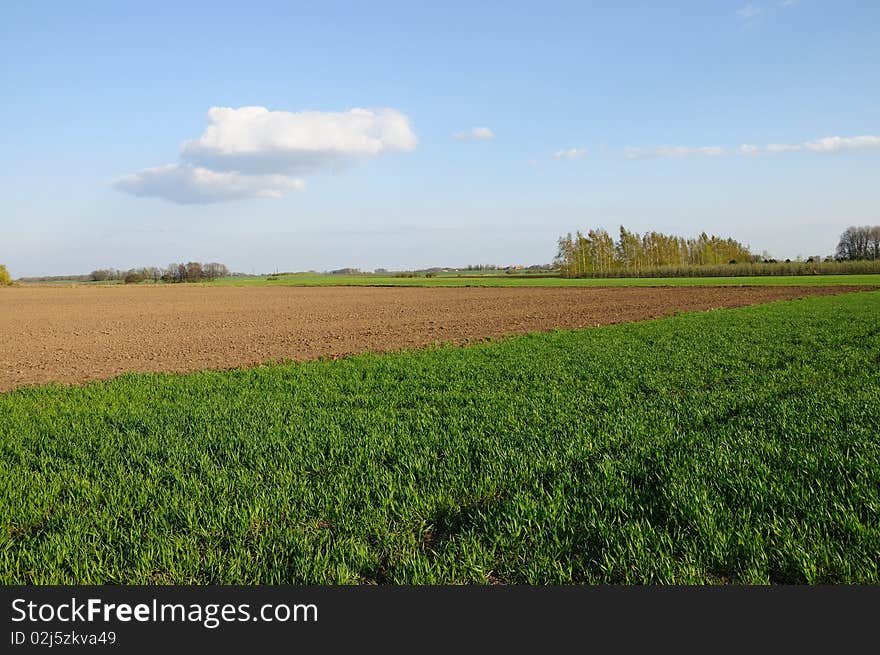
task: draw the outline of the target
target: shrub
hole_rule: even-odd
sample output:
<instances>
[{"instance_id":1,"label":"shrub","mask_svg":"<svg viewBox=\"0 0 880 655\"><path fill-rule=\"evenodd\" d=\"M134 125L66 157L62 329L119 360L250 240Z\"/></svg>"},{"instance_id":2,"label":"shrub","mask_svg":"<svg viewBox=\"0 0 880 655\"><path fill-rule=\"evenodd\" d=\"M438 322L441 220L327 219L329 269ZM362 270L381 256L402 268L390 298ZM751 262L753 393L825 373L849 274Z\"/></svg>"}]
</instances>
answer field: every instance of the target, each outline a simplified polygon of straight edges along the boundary
<instances>
[{"instance_id":1,"label":"shrub","mask_svg":"<svg viewBox=\"0 0 880 655\"><path fill-rule=\"evenodd\" d=\"M0 264L0 286L8 286L12 284L11 277L5 265Z\"/></svg>"},{"instance_id":2,"label":"shrub","mask_svg":"<svg viewBox=\"0 0 880 655\"><path fill-rule=\"evenodd\" d=\"M130 271L124 275L123 280L125 284L134 284L141 283L144 279L143 275L134 271Z\"/></svg>"}]
</instances>

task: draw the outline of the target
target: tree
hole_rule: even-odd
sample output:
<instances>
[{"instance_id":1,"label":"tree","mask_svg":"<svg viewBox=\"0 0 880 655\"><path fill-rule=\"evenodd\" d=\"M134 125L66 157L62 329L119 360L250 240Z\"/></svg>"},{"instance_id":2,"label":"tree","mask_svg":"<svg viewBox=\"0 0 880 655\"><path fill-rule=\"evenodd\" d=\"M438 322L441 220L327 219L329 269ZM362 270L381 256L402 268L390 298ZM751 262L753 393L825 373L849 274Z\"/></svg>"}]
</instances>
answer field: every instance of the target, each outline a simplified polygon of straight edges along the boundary
<instances>
[{"instance_id":1,"label":"tree","mask_svg":"<svg viewBox=\"0 0 880 655\"><path fill-rule=\"evenodd\" d=\"M5 265L0 264L0 286L8 286L12 284L11 277Z\"/></svg>"},{"instance_id":2,"label":"tree","mask_svg":"<svg viewBox=\"0 0 880 655\"><path fill-rule=\"evenodd\" d=\"M202 264L198 262L190 262L186 264L186 282L201 282L203 275Z\"/></svg>"},{"instance_id":3,"label":"tree","mask_svg":"<svg viewBox=\"0 0 880 655\"><path fill-rule=\"evenodd\" d=\"M573 276L577 275L575 268L574 245L571 233L570 233L558 239L558 249L555 263L563 276Z\"/></svg>"},{"instance_id":4,"label":"tree","mask_svg":"<svg viewBox=\"0 0 880 655\"><path fill-rule=\"evenodd\" d=\"M571 233L559 238L555 263L563 276L572 277L591 275L606 275L615 270L637 273L649 268L697 266L702 265L751 262L756 258L746 246L730 238L724 239L704 232L695 239L687 239L654 231L639 235L621 226L617 244L604 229L589 230L585 236L582 232Z\"/></svg>"},{"instance_id":5,"label":"tree","mask_svg":"<svg viewBox=\"0 0 880 655\"><path fill-rule=\"evenodd\" d=\"M229 276L229 270L224 264L216 262L210 262L202 265L202 273L205 278L209 280L213 280L220 277Z\"/></svg>"},{"instance_id":6,"label":"tree","mask_svg":"<svg viewBox=\"0 0 880 655\"><path fill-rule=\"evenodd\" d=\"M156 283L160 281L167 283L197 282L204 279L211 280L224 276L230 275L230 271L224 264L216 262L205 263L193 262L185 263L172 262L163 269L158 267L147 267L133 268L126 271L111 269L99 269L91 272L87 278L93 281L122 280L132 283L131 273L139 276L138 281L150 280Z\"/></svg>"},{"instance_id":7,"label":"tree","mask_svg":"<svg viewBox=\"0 0 880 655\"><path fill-rule=\"evenodd\" d=\"M868 235L870 248L869 253L871 259L875 260L880 259L880 226L871 227Z\"/></svg>"},{"instance_id":8,"label":"tree","mask_svg":"<svg viewBox=\"0 0 880 655\"><path fill-rule=\"evenodd\" d=\"M637 234L628 231L621 225L619 240L617 246L617 251L619 260L623 268L637 271L641 268L642 250L640 240Z\"/></svg>"},{"instance_id":9,"label":"tree","mask_svg":"<svg viewBox=\"0 0 880 655\"><path fill-rule=\"evenodd\" d=\"M880 256L880 226L865 226L859 227L851 226L842 233L836 251L837 260L877 260Z\"/></svg>"}]
</instances>

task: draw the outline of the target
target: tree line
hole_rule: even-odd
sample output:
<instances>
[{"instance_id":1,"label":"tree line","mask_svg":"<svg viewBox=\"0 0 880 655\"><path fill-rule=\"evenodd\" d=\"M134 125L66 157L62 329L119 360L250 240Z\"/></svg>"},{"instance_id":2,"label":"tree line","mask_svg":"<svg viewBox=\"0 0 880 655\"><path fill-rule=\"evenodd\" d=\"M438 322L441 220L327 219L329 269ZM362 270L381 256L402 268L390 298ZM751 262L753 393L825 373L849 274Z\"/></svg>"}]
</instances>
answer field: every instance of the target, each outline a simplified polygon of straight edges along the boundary
<instances>
[{"instance_id":1,"label":"tree line","mask_svg":"<svg viewBox=\"0 0 880 655\"><path fill-rule=\"evenodd\" d=\"M874 260L880 259L880 226L868 226L856 227L848 227L841 235L836 252L836 259L843 261Z\"/></svg>"},{"instance_id":2,"label":"tree line","mask_svg":"<svg viewBox=\"0 0 880 655\"><path fill-rule=\"evenodd\" d=\"M150 280L154 282L177 283L210 281L220 277L228 276L230 272L224 264L216 262L203 263L197 262L190 262L186 263L172 263L163 269L158 267L147 267L124 270L112 269L98 269L90 273L89 279L96 282L121 280L126 283L139 283L146 280Z\"/></svg>"},{"instance_id":3,"label":"tree line","mask_svg":"<svg viewBox=\"0 0 880 655\"><path fill-rule=\"evenodd\" d=\"M575 277L616 272L627 273L637 273L644 270L668 267L685 267L742 263L754 261L755 257L746 246L733 239L707 235L705 231L695 238L686 238L653 231L640 235L621 226L616 243L605 229L591 229L585 234L579 231L559 238L557 256L555 262L561 275L565 277Z\"/></svg>"}]
</instances>

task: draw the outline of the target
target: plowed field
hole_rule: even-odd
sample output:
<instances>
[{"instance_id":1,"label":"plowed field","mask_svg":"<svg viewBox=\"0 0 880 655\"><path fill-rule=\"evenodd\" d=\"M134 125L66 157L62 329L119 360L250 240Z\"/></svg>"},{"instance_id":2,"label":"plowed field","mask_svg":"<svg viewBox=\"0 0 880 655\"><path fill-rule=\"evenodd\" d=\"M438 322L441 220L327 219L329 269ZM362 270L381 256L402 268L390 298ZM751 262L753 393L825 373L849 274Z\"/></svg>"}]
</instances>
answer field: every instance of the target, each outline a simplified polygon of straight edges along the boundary
<instances>
[{"instance_id":1,"label":"plowed field","mask_svg":"<svg viewBox=\"0 0 880 655\"><path fill-rule=\"evenodd\" d=\"M561 328L576 328L655 318L679 312L743 306L812 295L826 295L866 289L862 287L524 288L309 288L285 287L245 288L177 285L152 287L25 287L0 290L0 392L24 385L54 382L81 383L130 371L183 371L240 367L281 360L300 360L415 347L440 342L463 343L484 338Z\"/></svg>"}]
</instances>

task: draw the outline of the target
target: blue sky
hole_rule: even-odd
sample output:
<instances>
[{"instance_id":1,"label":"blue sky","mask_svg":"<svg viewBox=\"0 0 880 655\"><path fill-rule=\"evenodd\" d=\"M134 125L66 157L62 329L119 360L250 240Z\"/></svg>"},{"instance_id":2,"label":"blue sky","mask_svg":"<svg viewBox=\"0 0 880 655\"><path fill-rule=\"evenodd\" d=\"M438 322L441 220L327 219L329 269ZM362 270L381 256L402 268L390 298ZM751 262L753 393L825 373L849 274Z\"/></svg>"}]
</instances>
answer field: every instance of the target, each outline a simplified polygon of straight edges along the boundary
<instances>
[{"instance_id":1,"label":"blue sky","mask_svg":"<svg viewBox=\"0 0 880 655\"><path fill-rule=\"evenodd\" d=\"M1 260L15 276L87 272L95 268L163 265L176 260L219 260L240 271L401 268L478 263L545 263L552 260L558 235L595 226L694 234L702 230L735 238L780 257L832 253L839 233L850 224L880 224L880 3L839 1L530 3L301 3L37 3L5 1L0 10L0 125Z\"/></svg>"}]
</instances>

